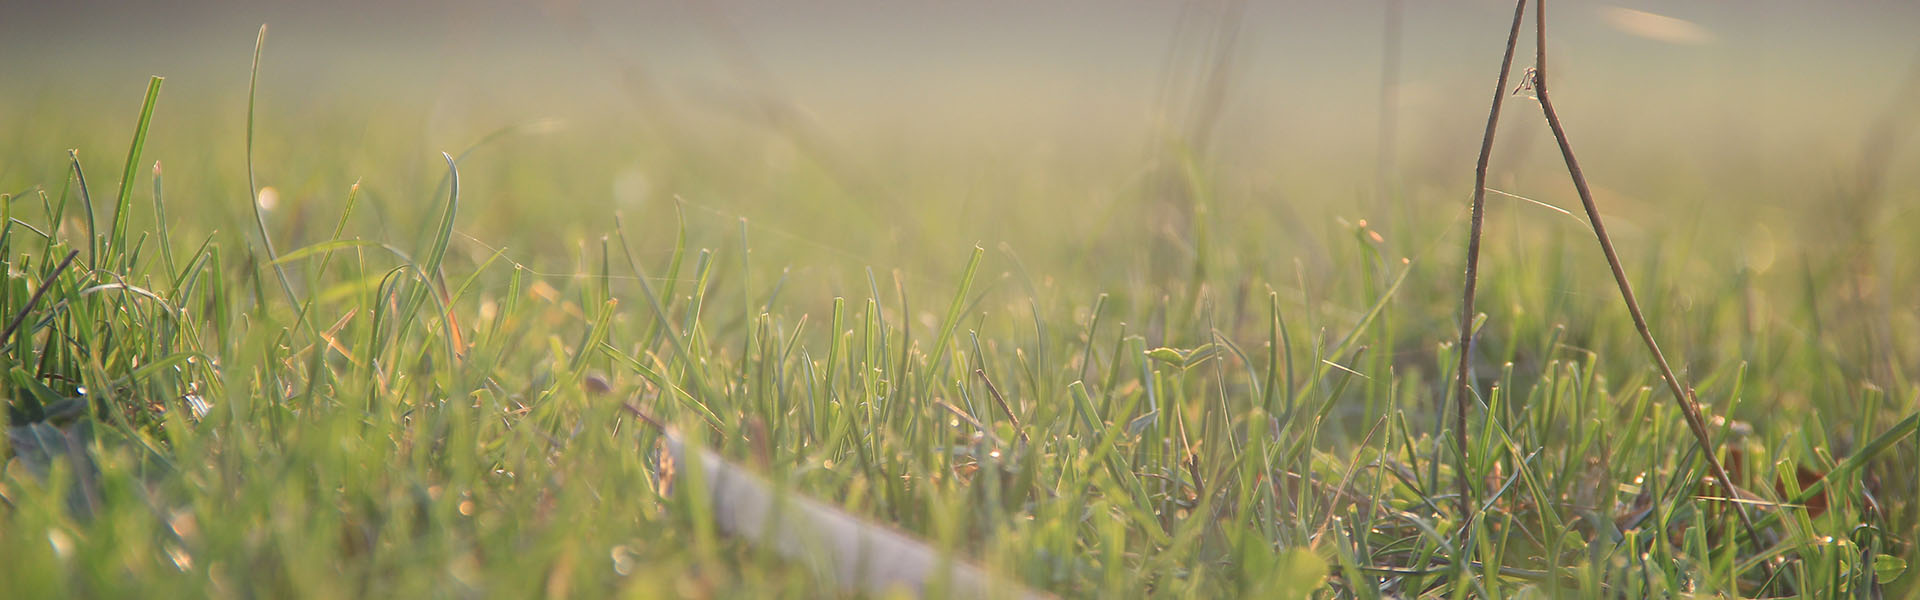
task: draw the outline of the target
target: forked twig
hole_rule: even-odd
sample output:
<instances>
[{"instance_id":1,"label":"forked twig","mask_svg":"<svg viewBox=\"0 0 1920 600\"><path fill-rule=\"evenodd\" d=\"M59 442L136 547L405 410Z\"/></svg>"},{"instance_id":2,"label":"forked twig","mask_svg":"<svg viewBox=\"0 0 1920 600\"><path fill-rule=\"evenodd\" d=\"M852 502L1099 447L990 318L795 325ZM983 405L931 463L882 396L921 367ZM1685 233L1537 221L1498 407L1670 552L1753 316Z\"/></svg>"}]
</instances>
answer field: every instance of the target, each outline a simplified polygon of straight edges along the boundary
<instances>
[{"instance_id":1,"label":"forked twig","mask_svg":"<svg viewBox=\"0 0 1920 600\"><path fill-rule=\"evenodd\" d=\"M1588 184L1548 93L1547 82L1544 0L1536 2L1536 64L1529 70L1527 79L1561 152L1567 169L1629 313L1640 336L1680 408L1688 427L1695 438L1714 477L1729 497L1740 497L1734 483L1717 457L1704 417L1689 388L1680 381L1659 347L1645 318L1599 212ZM1759 539L1754 533L1753 520L1741 503L1733 503L1750 539ZM1771 576L1771 566L1764 561L1760 563Z\"/></svg>"},{"instance_id":2,"label":"forked twig","mask_svg":"<svg viewBox=\"0 0 1920 600\"><path fill-rule=\"evenodd\" d=\"M1460 339L1457 364L1456 435L1459 464L1456 475L1463 532L1467 530L1474 514L1469 476L1467 429L1470 409L1468 404L1472 390L1469 379L1478 262L1482 234L1487 172L1501 108L1507 95L1506 88L1527 1L1518 0L1505 49L1476 166L1463 290Z\"/></svg>"}]
</instances>

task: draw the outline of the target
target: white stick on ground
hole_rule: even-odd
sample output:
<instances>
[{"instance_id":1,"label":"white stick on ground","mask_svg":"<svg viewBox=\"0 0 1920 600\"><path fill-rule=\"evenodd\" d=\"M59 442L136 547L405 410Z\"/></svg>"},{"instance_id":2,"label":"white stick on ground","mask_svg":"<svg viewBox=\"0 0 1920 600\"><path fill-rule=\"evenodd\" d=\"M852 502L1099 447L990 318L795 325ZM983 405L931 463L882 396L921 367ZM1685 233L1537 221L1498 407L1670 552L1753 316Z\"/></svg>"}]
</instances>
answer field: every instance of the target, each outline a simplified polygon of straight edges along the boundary
<instances>
[{"instance_id":1,"label":"white stick on ground","mask_svg":"<svg viewBox=\"0 0 1920 600\"><path fill-rule=\"evenodd\" d=\"M861 520L837 508L797 494L776 491L765 481L703 448L694 453L705 480L716 525L724 533L764 547L785 558L809 564L845 588L879 596L904 590L916 597L928 597L930 586L946 585L945 593L932 595L958 599L987 598L1039 599L1052 597L1007 579L993 577L980 567L950 556L944 557L929 545L886 527ZM687 470L693 468L679 434L665 429L663 437L676 465Z\"/></svg>"}]
</instances>

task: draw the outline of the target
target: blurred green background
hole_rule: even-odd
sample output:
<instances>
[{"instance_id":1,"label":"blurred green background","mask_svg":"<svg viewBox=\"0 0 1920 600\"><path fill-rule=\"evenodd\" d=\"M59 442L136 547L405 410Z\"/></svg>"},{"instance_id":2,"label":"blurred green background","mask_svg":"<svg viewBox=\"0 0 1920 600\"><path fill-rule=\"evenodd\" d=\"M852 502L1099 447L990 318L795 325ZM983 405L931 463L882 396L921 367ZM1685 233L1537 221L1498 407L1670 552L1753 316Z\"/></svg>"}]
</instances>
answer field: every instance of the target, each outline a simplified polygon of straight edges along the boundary
<instances>
[{"instance_id":1,"label":"blurred green background","mask_svg":"<svg viewBox=\"0 0 1920 600\"><path fill-rule=\"evenodd\" d=\"M10 3L0 21L1 153L11 164L0 176L0 190L59 180L69 146L86 157L119 158L148 74L168 76L149 155L175 165L174 182L210 200L245 198L232 177L239 160L249 50L258 24L271 24L261 79L260 177L295 204L336 198L358 178L403 217L425 202L441 151L457 151L500 127L541 120L559 127L487 149L471 172L476 212L468 233L493 233L487 214L508 213L499 223L589 227L612 208L640 212L673 196L773 224L827 209L852 222L806 224L810 237L868 255L910 239L935 247L1081 239L1138 223L1115 214L1173 140L1198 136L1222 201L1271 218L1277 205L1336 205L1350 219L1370 216L1354 202L1377 195L1384 2L1056 2L834 2ZM1698 2L1554 5L1557 87L1571 129L1607 205L1627 223L1666 208L1744 233L1758 219L1801 233L1827 216L1826 188L1852 168L1874 116L1886 110L1916 54L1920 7L1904 2ZM1409 204L1454 208L1469 191L1472 160L1510 2L1476 1L1404 6L1389 193ZM1514 114L1495 164L1495 187L1564 206L1573 199L1536 115ZM1216 36L1234 34L1225 88L1210 126L1194 126ZM1618 12L1645 9L1694 23L1706 37L1663 41L1622 26ZM839 185L838 204L817 205L810 185ZM1888 189L1912 189L1914 169L1899 169ZM1216 14L1243 10L1233 27L1217 26ZM1303 250L1275 239L1280 255ZM1911 148L1895 164L1913 164Z\"/></svg>"},{"instance_id":2,"label":"blurred green background","mask_svg":"<svg viewBox=\"0 0 1920 600\"><path fill-rule=\"evenodd\" d=\"M1485 106L1511 3L1480 0L1459 3L1321 2L626 2L14 4L0 23L1 191L60 182L72 147L109 179L122 155L148 74L167 76L145 159L164 161L178 238L247 230L243 133L249 53L259 23L270 24L261 77L257 175L281 197L268 219L284 250L324 238L350 185L360 182L368 200L349 236L412 241L436 204L444 151L461 154L464 191L453 260L475 264L496 250L543 273L584 273L619 213L645 257L663 258L683 217L696 246L734 248L745 218L756 263L747 285L765 289L789 268L790 297L803 312L867 291L866 267L941 291L976 242L1000 257L987 268L1064 286L1076 305L1100 290L1143 299L1175 294L1203 253L1220 288L1293 287L1304 298L1370 278L1330 253L1361 220L1381 235L1380 256L1431 261L1413 280L1440 295L1451 288ZM1894 135L1910 120L1920 7L1904 2L1701 2L1552 5L1555 93L1614 232L1656 304L1680 311L1741 286L1759 287L1758 321L1812 277L1820 294L1843 292L1856 257L1881 288L1862 293L1898 302L1916 283L1904 273L1920 152ZM1581 221L1521 200L1492 196L1488 270L1526 278L1531 250L1557 247L1574 273L1512 303L1553 300L1546 324L1613 307L1613 290ZM1510 103L1489 179L1494 188L1575 211L1579 206L1533 103ZM1438 297L1406 310L1439 340L1453 317Z\"/></svg>"}]
</instances>

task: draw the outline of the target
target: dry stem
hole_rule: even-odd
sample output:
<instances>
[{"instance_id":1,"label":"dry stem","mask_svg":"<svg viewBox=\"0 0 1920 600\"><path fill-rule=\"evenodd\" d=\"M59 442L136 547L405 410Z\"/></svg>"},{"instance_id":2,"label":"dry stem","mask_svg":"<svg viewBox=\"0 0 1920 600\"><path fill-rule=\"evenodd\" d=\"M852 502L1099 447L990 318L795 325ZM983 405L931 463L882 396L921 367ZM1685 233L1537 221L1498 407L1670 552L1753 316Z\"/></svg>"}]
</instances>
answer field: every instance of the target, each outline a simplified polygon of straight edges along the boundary
<instances>
[{"instance_id":1,"label":"dry stem","mask_svg":"<svg viewBox=\"0 0 1920 600\"><path fill-rule=\"evenodd\" d=\"M1529 73L1527 81L1538 101L1558 146L1589 221L1607 261L1627 309L1642 340L1681 410L1687 425L1699 445L1712 474L1729 499L1740 497L1733 482L1715 452L1716 448L1707 429L1706 421L1689 388L1680 381L1659 347L1644 316L1594 200L1591 191L1548 93L1547 82L1544 0L1536 2L1536 63ZM1759 538L1754 535L1752 519L1742 503L1734 502L1732 506L1738 514L1751 540ZM1771 567L1762 561L1771 581Z\"/></svg>"},{"instance_id":2,"label":"dry stem","mask_svg":"<svg viewBox=\"0 0 1920 600\"><path fill-rule=\"evenodd\" d=\"M1469 472L1467 431L1472 391L1469 379L1478 262L1482 234L1487 171L1501 108L1507 94L1506 88L1527 0L1518 0L1496 84L1476 167L1464 280L1458 358L1457 362L1456 435L1459 462L1456 477L1458 483L1459 509L1462 515L1462 531L1466 531L1474 515Z\"/></svg>"}]
</instances>

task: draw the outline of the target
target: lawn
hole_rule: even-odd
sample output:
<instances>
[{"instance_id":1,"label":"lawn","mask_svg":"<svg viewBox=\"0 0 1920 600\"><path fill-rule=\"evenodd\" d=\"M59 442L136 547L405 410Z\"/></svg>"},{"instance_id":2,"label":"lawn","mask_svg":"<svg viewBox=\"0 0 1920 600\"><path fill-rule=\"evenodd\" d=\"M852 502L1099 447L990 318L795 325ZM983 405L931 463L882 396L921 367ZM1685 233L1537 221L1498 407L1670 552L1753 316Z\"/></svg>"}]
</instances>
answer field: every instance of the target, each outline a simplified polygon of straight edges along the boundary
<instances>
[{"instance_id":1,"label":"lawn","mask_svg":"<svg viewBox=\"0 0 1920 600\"><path fill-rule=\"evenodd\" d=\"M1174 57L1164 124L1108 132L1111 106L1012 144L987 111L943 124L937 115L882 116L846 130L788 103L771 83L715 96L734 121L660 99L658 84L632 61L573 96L454 73L433 84L382 74L385 101L298 83L303 73L279 67L268 28L205 73L58 86L0 101L1 365L8 426L0 488L0 594L9 597L804 597L902 594L1091 597L1914 597L1914 541L1920 537L1920 279L1914 129L1920 74L1896 63L1873 90L1849 90L1819 126L1734 119L1675 132L1633 122L1626 92L1580 83L1599 61L1554 71L1554 99L1647 326L1642 339L1532 89L1514 90L1535 60L1530 15L1506 86L1481 225L1472 210L1474 163L1510 7L1479 27L1468 97L1444 124L1409 123L1396 163L1372 157L1372 109L1349 112L1361 140L1317 138L1319 125L1233 127L1266 113L1220 112L1209 91L1220 46ZM1459 352L1466 245L1480 231L1471 352ZM873 573L924 558L933 575L890 586ZM840 550L836 536L887 536L887 551ZM1697 401L1705 447L1671 388ZM1674 374L1668 381L1646 346L1655 337ZM420 100L433 85L475 92Z\"/></svg>"}]
</instances>

